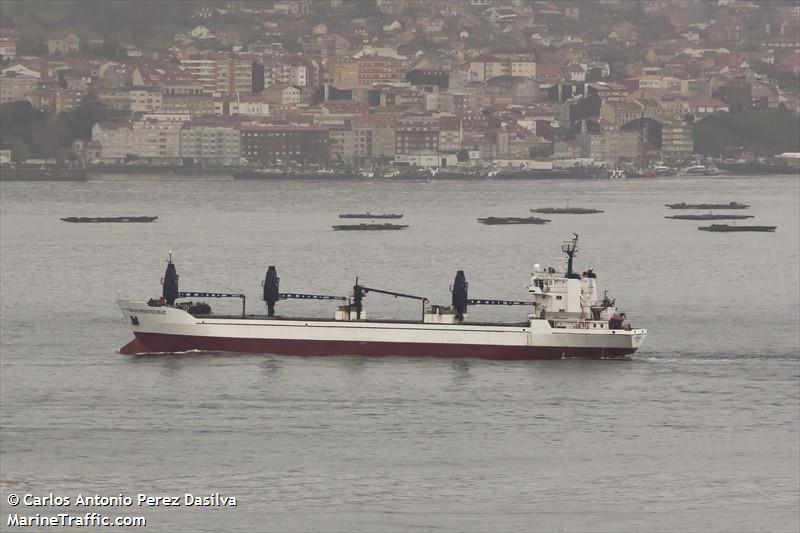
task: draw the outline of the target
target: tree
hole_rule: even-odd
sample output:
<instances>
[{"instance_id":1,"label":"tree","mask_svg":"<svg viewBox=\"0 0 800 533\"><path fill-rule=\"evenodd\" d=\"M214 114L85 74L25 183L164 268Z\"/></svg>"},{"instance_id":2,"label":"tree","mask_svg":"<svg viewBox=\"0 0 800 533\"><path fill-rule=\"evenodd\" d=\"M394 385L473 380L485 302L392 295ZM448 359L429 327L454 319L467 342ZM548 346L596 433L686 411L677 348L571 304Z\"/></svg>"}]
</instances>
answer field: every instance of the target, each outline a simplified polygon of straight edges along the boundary
<instances>
[{"instance_id":1,"label":"tree","mask_svg":"<svg viewBox=\"0 0 800 533\"><path fill-rule=\"evenodd\" d=\"M44 41L24 33L19 38L17 42L17 55L22 56L30 55L33 56L43 56L48 54L48 48Z\"/></svg>"},{"instance_id":2,"label":"tree","mask_svg":"<svg viewBox=\"0 0 800 533\"><path fill-rule=\"evenodd\" d=\"M112 40L106 40L101 45L93 46L90 50L95 55L121 61L127 59L127 55L125 49L116 42Z\"/></svg>"},{"instance_id":3,"label":"tree","mask_svg":"<svg viewBox=\"0 0 800 533\"><path fill-rule=\"evenodd\" d=\"M51 112L44 112L34 109L28 101L16 101L0 105L0 147L13 149L20 160L31 156L48 157L57 157L60 148L69 148L76 138L90 140L92 127L98 122L105 120L107 115L101 103L93 96L84 99L76 110L57 115Z\"/></svg>"},{"instance_id":4,"label":"tree","mask_svg":"<svg viewBox=\"0 0 800 533\"><path fill-rule=\"evenodd\" d=\"M29 101L15 101L4 104L0 106L0 146L4 147L14 145L18 140L27 144L31 142L32 133L35 129L40 128L44 118L44 113L34 109Z\"/></svg>"},{"instance_id":5,"label":"tree","mask_svg":"<svg viewBox=\"0 0 800 533\"><path fill-rule=\"evenodd\" d=\"M102 103L93 95L89 95L83 99L78 107L72 111L62 113L62 117L69 133L69 144L76 138L90 140L93 126L97 123L107 119L107 113Z\"/></svg>"}]
</instances>

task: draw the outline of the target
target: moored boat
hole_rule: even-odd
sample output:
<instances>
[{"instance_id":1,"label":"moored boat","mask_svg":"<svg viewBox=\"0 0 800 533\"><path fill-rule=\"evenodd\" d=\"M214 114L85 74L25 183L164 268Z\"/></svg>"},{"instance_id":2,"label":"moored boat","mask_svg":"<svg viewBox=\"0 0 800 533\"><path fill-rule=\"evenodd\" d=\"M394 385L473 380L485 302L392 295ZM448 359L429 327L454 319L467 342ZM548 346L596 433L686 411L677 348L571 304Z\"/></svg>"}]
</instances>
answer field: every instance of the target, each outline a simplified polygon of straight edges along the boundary
<instances>
[{"instance_id":1,"label":"moored boat","mask_svg":"<svg viewBox=\"0 0 800 533\"><path fill-rule=\"evenodd\" d=\"M127 355L199 351L258 353L305 356L425 356L455 358L482 358L503 360L530 359L595 358L599 359L624 358L637 351L646 336L646 330L632 328L611 298L599 292L596 273L591 269L579 274L573 267L577 249L577 236L561 246L567 257L565 270L535 264L528 288L528 299L519 301L488 298L470 298L464 271L458 271L452 286L451 305L434 305L427 297L364 286L357 279L349 296L280 292L278 275L274 266L269 267L263 283L263 297L267 314L247 314L244 294L179 291L177 272L171 256L164 277L161 297L147 301L118 300L118 305L136 337L119 351ZM371 293L416 300L422 304L421 320L367 320L365 300ZM332 319L282 316L276 314L276 304L289 299L340 301ZM483 305L507 305L527 307L526 319L518 322L479 322L468 319L468 308ZM238 298L242 300L242 314L214 314L208 304L187 302L186 298Z\"/></svg>"},{"instance_id":2,"label":"moored boat","mask_svg":"<svg viewBox=\"0 0 800 533\"><path fill-rule=\"evenodd\" d=\"M774 232L777 226L763 226L759 225L747 226L741 226L722 224L713 224L710 226L698 227L698 230L712 232Z\"/></svg>"},{"instance_id":3,"label":"moored boat","mask_svg":"<svg viewBox=\"0 0 800 533\"><path fill-rule=\"evenodd\" d=\"M611 171L609 175L609 179L615 180L618 179L624 179L628 177L627 172L623 169L615 169Z\"/></svg>"},{"instance_id":4,"label":"moored boat","mask_svg":"<svg viewBox=\"0 0 800 533\"><path fill-rule=\"evenodd\" d=\"M677 176L677 170L671 167L661 164L655 164L652 168L656 176Z\"/></svg>"},{"instance_id":5,"label":"moored boat","mask_svg":"<svg viewBox=\"0 0 800 533\"><path fill-rule=\"evenodd\" d=\"M486 179L488 172L480 168L455 168L445 167L441 168L431 169L429 172L431 179L440 180L471 180Z\"/></svg>"},{"instance_id":6,"label":"moored boat","mask_svg":"<svg viewBox=\"0 0 800 533\"><path fill-rule=\"evenodd\" d=\"M683 173L687 175L718 176L720 173L719 169L713 165L699 165L693 165L684 169Z\"/></svg>"},{"instance_id":7,"label":"moored boat","mask_svg":"<svg viewBox=\"0 0 800 533\"><path fill-rule=\"evenodd\" d=\"M488 225L509 225L532 224L545 224L550 222L551 220L534 217L488 217L484 218L477 218L478 222Z\"/></svg>"}]
</instances>

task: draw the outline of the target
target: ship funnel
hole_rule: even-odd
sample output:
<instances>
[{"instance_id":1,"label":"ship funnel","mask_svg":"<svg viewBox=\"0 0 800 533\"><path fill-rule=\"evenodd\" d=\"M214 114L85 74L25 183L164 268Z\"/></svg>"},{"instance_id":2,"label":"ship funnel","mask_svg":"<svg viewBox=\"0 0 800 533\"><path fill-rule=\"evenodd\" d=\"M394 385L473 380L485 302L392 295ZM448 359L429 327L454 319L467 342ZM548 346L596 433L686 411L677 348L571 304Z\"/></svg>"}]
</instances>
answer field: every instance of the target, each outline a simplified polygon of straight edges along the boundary
<instances>
[{"instance_id":1,"label":"ship funnel","mask_svg":"<svg viewBox=\"0 0 800 533\"><path fill-rule=\"evenodd\" d=\"M466 282L465 275L463 270L458 270L452 288L452 306L456 312L455 316L457 320L461 321L467 312L468 292L468 283Z\"/></svg>"},{"instance_id":2,"label":"ship funnel","mask_svg":"<svg viewBox=\"0 0 800 533\"><path fill-rule=\"evenodd\" d=\"M266 303L268 310L268 316L274 316L275 306L276 303L279 299L279 278L277 274L275 266L269 265L263 285L263 298Z\"/></svg>"},{"instance_id":3,"label":"ship funnel","mask_svg":"<svg viewBox=\"0 0 800 533\"><path fill-rule=\"evenodd\" d=\"M170 257L168 263L162 282L163 289L162 294L163 298L168 305L173 305L175 300L178 296L179 287L178 284L179 277L176 271L176 267L172 261L172 255L170 251Z\"/></svg>"}]
</instances>

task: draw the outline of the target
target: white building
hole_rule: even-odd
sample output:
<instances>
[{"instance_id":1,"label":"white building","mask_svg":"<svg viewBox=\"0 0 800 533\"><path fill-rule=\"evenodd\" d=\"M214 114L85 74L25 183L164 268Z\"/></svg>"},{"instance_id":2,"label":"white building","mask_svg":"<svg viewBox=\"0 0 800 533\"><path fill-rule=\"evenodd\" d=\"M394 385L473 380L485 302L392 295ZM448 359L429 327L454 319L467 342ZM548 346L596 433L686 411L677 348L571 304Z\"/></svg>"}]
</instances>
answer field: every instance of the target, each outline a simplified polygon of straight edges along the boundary
<instances>
[{"instance_id":1,"label":"white building","mask_svg":"<svg viewBox=\"0 0 800 533\"><path fill-rule=\"evenodd\" d=\"M34 77L14 75L14 72L0 76L0 104L4 104L9 102L27 100L32 101L37 85L38 79Z\"/></svg>"},{"instance_id":2,"label":"white building","mask_svg":"<svg viewBox=\"0 0 800 533\"><path fill-rule=\"evenodd\" d=\"M229 115L234 116L267 117L270 113L268 103L260 101L231 101L229 105Z\"/></svg>"},{"instance_id":3,"label":"white building","mask_svg":"<svg viewBox=\"0 0 800 533\"><path fill-rule=\"evenodd\" d=\"M275 85L293 85L299 87L304 87L308 85L309 81L308 69L305 64L298 62L274 62L264 66L264 84L266 88Z\"/></svg>"},{"instance_id":4,"label":"white building","mask_svg":"<svg viewBox=\"0 0 800 533\"><path fill-rule=\"evenodd\" d=\"M124 161L128 155L133 153L131 145L132 141L133 131L127 123L101 123L94 124L92 131L92 141L101 144L100 157L102 161L114 163L120 163Z\"/></svg>"},{"instance_id":5,"label":"white building","mask_svg":"<svg viewBox=\"0 0 800 533\"><path fill-rule=\"evenodd\" d=\"M184 123L180 131L180 156L185 159L192 159L196 163L215 166L237 163L241 155L240 142L240 132L238 125L210 122L195 121Z\"/></svg>"},{"instance_id":6,"label":"white building","mask_svg":"<svg viewBox=\"0 0 800 533\"><path fill-rule=\"evenodd\" d=\"M223 95L240 93L248 95L252 93L252 79L253 75L252 60L244 58L232 57L220 57L216 54L205 56L195 56L181 60L181 65L189 71L194 79L201 83L204 92L211 94L218 93Z\"/></svg>"},{"instance_id":7,"label":"white building","mask_svg":"<svg viewBox=\"0 0 800 533\"><path fill-rule=\"evenodd\" d=\"M151 163L176 163L180 161L180 133L183 121L162 121L149 119L127 123L97 123L92 130L92 140L99 143L101 147L100 154L101 160L116 163L121 163L132 156L146 160Z\"/></svg>"},{"instance_id":8,"label":"white building","mask_svg":"<svg viewBox=\"0 0 800 533\"><path fill-rule=\"evenodd\" d=\"M197 57L196 57L181 60L181 65L191 73L192 77L201 83L204 91L208 93L213 93L216 89L216 62L215 58Z\"/></svg>"},{"instance_id":9,"label":"white building","mask_svg":"<svg viewBox=\"0 0 800 533\"><path fill-rule=\"evenodd\" d=\"M162 110L162 95L159 88L151 87L139 87L133 88L129 91L130 101L130 107L131 111L136 112L148 113L159 112Z\"/></svg>"}]
</instances>

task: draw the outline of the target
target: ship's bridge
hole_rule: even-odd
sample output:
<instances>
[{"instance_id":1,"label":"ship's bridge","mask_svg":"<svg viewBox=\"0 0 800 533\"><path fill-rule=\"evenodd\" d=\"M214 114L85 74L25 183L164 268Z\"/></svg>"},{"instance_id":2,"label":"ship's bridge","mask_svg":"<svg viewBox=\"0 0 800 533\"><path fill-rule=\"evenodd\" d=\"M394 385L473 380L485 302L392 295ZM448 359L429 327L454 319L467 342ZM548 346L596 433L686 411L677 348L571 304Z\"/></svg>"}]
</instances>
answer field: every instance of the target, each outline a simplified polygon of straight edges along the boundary
<instances>
[{"instance_id":1,"label":"ship's bridge","mask_svg":"<svg viewBox=\"0 0 800 533\"><path fill-rule=\"evenodd\" d=\"M577 234L574 239L563 244L562 250L568 258L566 271L547 266L534 265L529 291L533 296L533 316L537 318L572 321L609 321L616 313L614 302L605 295L600 299L596 282L597 276L592 267L580 274L573 271L573 261L577 251Z\"/></svg>"},{"instance_id":2,"label":"ship's bridge","mask_svg":"<svg viewBox=\"0 0 800 533\"><path fill-rule=\"evenodd\" d=\"M606 296L599 297L595 274L591 268L581 275L573 273L569 278L567 273L548 266L535 265L528 290L533 296L533 315L537 318L583 320L595 320L608 321L617 312L613 301Z\"/></svg>"}]
</instances>

